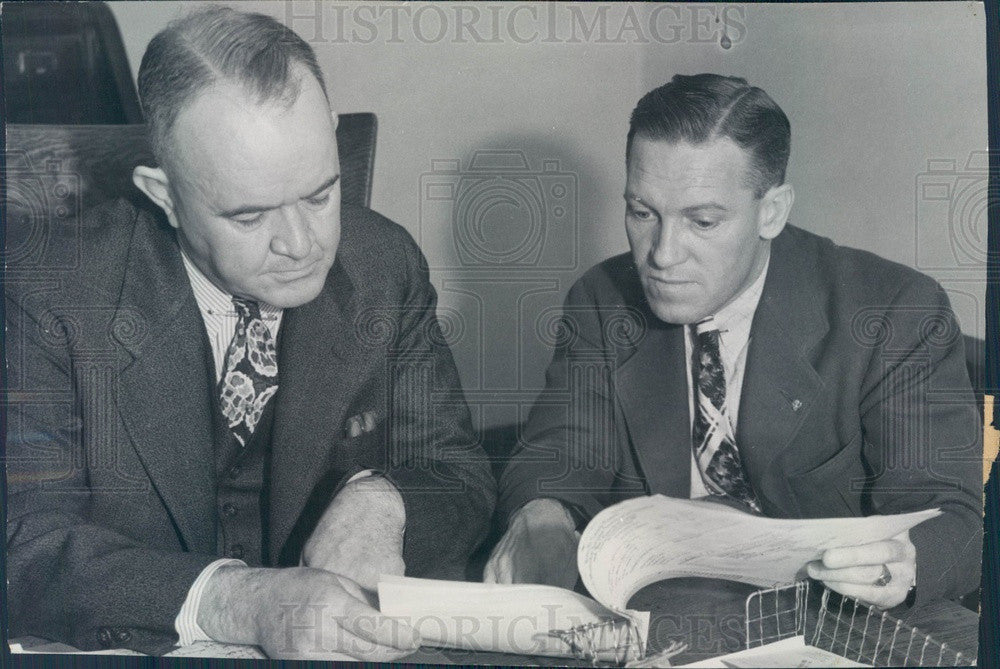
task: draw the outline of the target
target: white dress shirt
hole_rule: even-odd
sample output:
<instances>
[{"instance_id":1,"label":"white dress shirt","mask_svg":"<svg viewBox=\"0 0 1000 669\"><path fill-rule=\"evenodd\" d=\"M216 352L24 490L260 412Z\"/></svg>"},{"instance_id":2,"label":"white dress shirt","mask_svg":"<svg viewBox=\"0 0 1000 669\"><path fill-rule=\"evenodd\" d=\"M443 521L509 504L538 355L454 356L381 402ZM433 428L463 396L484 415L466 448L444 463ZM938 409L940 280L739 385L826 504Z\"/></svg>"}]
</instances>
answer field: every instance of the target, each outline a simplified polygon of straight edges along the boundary
<instances>
[{"instance_id":1,"label":"white dress shirt","mask_svg":"<svg viewBox=\"0 0 1000 669\"><path fill-rule=\"evenodd\" d=\"M232 301L232 295L220 289L205 276L182 251L183 263L205 325L213 356L216 384L221 380L224 369L225 357L230 343L235 333L239 318ZM198 610L207 582L219 567L232 564L247 566L242 560L225 558L214 561L205 567L189 589L188 594L175 620L175 629L179 637L178 645L185 646L198 641L212 640L197 624ZM282 321L283 310L264 303L259 303L262 319L275 339Z\"/></svg>"},{"instance_id":2,"label":"white dress shirt","mask_svg":"<svg viewBox=\"0 0 1000 669\"><path fill-rule=\"evenodd\" d=\"M213 355L216 385L221 379L224 371L225 357L239 321L239 316L232 301L232 295L220 289L205 276L182 251L183 263L204 322ZM212 640L197 623L199 607L207 583L218 568L228 565L248 566L241 560L225 558L214 561L205 567L189 589L187 596L175 620L175 629L179 636L178 646L187 646L199 641ZM276 340L282 321L283 309L259 301L261 317L271 334ZM347 483L376 474L375 470L363 470L352 476Z\"/></svg>"},{"instance_id":3,"label":"white dress shirt","mask_svg":"<svg viewBox=\"0 0 1000 669\"><path fill-rule=\"evenodd\" d=\"M750 340L752 320L760 300L769 264L769 258L759 276L737 297L713 316L705 320L720 330L720 354L726 382L726 397L724 411L735 434L747 355ZM685 354L689 409L689 423L693 430L695 394L692 378L693 326L686 326L685 331ZM700 469L691 447L690 498L702 497L710 494L703 481Z\"/></svg>"}]
</instances>

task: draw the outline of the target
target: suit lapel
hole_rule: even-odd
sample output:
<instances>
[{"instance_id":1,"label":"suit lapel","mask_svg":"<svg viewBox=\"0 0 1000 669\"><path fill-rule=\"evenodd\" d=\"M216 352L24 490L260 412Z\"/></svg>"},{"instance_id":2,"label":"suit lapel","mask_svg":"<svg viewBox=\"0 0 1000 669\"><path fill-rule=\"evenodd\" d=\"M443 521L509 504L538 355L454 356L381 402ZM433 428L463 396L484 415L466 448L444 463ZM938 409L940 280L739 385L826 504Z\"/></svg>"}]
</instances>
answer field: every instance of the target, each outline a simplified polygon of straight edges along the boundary
<instances>
[{"instance_id":1,"label":"suit lapel","mask_svg":"<svg viewBox=\"0 0 1000 669\"><path fill-rule=\"evenodd\" d=\"M212 386L202 321L171 230L163 229L161 222L141 215L137 218L116 316L116 323L133 324L133 329L115 335L132 356L119 373L118 409L127 431L155 489L168 508L189 550L215 552L213 451L211 406Z\"/></svg>"},{"instance_id":2,"label":"suit lapel","mask_svg":"<svg viewBox=\"0 0 1000 669\"><path fill-rule=\"evenodd\" d=\"M343 419L347 406L361 380L368 359L355 327L357 309L353 284L338 258L328 277L326 287L316 299L305 305L285 312L279 349L280 386L276 401L272 437L271 491L269 531L269 549L272 562L276 561L309 496L322 476L328 475L334 448L342 439Z\"/></svg>"},{"instance_id":3,"label":"suit lapel","mask_svg":"<svg viewBox=\"0 0 1000 669\"><path fill-rule=\"evenodd\" d=\"M816 300L817 291L810 283L811 272L800 264L802 260L789 231L779 236L773 244L770 264L760 302L753 318L737 427L737 444L749 474L754 481L766 480L772 464L791 444L818 400L823 383L808 357L810 350L828 330L828 323ZM770 500L762 499L767 512Z\"/></svg>"},{"instance_id":4,"label":"suit lapel","mask_svg":"<svg viewBox=\"0 0 1000 669\"><path fill-rule=\"evenodd\" d=\"M650 328L633 353L620 367L617 374L617 391L628 430L650 492L686 498L690 493L690 435L683 327L663 325L650 314Z\"/></svg>"}]
</instances>

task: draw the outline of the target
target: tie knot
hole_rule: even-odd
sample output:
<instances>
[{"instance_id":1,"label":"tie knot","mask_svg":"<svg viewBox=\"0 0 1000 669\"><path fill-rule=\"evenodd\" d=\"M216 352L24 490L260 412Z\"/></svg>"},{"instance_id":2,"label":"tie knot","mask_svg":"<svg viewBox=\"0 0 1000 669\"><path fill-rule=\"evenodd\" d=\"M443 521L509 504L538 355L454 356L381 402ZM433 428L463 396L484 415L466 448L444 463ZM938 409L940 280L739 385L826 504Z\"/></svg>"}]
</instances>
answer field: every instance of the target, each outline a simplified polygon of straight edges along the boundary
<instances>
[{"instance_id":1,"label":"tie knot","mask_svg":"<svg viewBox=\"0 0 1000 669\"><path fill-rule=\"evenodd\" d=\"M251 320L260 319L261 316L258 302L233 296L232 301L241 319L246 320Z\"/></svg>"},{"instance_id":2,"label":"tie knot","mask_svg":"<svg viewBox=\"0 0 1000 669\"><path fill-rule=\"evenodd\" d=\"M693 325L691 326L696 339L703 341L708 340L717 340L720 334L719 328L710 319Z\"/></svg>"}]
</instances>

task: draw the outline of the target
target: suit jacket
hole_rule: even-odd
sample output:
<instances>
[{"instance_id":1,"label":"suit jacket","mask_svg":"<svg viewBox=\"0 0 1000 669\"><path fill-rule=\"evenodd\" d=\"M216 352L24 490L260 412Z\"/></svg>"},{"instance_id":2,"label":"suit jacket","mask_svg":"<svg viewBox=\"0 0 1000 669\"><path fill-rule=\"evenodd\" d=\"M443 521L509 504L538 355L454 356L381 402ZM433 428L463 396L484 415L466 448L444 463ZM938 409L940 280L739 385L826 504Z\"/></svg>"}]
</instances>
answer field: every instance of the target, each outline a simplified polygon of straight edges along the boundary
<instances>
[{"instance_id":1,"label":"suit jacket","mask_svg":"<svg viewBox=\"0 0 1000 669\"><path fill-rule=\"evenodd\" d=\"M982 524L982 430L965 364L962 338L944 291L929 277L866 252L836 246L829 240L789 226L772 243L771 258L760 303L753 317L736 436L745 469L767 516L799 518L891 514L940 506L944 514L910 531L917 550L917 601L960 596L979 586ZM533 497L561 499L583 522L609 504L634 496L657 493L685 498L690 495L691 439L683 328L658 321L647 305L632 258L624 254L601 263L584 275L568 293L545 388L530 415L520 445L501 479L500 511L507 516Z\"/></svg>"},{"instance_id":2,"label":"suit jacket","mask_svg":"<svg viewBox=\"0 0 1000 669\"><path fill-rule=\"evenodd\" d=\"M174 233L162 220L121 201L95 209L71 235L54 231L45 242L62 264L8 267L6 296L7 356L9 368L7 572L11 632L61 640L85 650L115 644L155 653L176 640L173 622L193 580L216 555L217 508L212 423L215 381L204 326L180 257ZM401 490L406 512L404 555L408 573L460 577L466 557L481 539L496 495L486 457L476 442L454 363L435 316L436 299L421 252L404 229L366 209L344 205L339 253L321 294L312 302L285 312L278 349L281 384L275 403L265 502L268 562L273 565L297 564L300 549L333 494L353 474L368 467L384 472ZM352 438L344 429L349 418L367 411L375 413L377 429Z\"/></svg>"}]
</instances>

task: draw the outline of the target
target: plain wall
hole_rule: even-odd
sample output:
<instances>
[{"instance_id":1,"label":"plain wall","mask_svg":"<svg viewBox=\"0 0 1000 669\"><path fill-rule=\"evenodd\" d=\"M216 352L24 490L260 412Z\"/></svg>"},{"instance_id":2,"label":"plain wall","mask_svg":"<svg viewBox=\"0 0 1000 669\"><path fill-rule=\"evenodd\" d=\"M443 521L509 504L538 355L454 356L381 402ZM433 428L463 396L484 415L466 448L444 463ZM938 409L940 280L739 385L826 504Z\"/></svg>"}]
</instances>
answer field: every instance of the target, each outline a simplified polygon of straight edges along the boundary
<instances>
[{"instance_id":1,"label":"plain wall","mask_svg":"<svg viewBox=\"0 0 1000 669\"><path fill-rule=\"evenodd\" d=\"M928 272L946 286L964 332L984 336L986 174L966 165L972 153L986 150L985 20L979 3L701 5L489 3L323 4L308 2L227 2L242 9L268 13L289 24L314 46L338 112L373 111L379 116L379 130L372 207L409 229L426 253L440 297L440 310L477 422L486 427L523 418L544 381L551 324L572 281L599 260L628 249L623 227L624 147L628 115L641 95L677 73L715 72L738 75L767 90L788 114L792 125L792 156L788 175L797 195L791 219L801 227ZM134 72L149 39L171 19L198 2L112 3Z\"/></svg>"}]
</instances>

